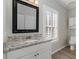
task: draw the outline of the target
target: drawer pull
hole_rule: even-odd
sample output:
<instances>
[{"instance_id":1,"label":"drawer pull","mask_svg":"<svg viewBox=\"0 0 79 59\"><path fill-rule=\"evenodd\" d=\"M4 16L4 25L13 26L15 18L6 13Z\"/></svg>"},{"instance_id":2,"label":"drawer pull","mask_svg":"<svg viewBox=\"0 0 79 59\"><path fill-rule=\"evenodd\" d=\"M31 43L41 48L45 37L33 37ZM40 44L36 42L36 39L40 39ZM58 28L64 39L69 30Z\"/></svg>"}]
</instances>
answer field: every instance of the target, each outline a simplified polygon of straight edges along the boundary
<instances>
[{"instance_id":1,"label":"drawer pull","mask_svg":"<svg viewBox=\"0 0 79 59\"><path fill-rule=\"evenodd\" d=\"M36 54L39 55L39 53Z\"/></svg>"},{"instance_id":2,"label":"drawer pull","mask_svg":"<svg viewBox=\"0 0 79 59\"><path fill-rule=\"evenodd\" d=\"M38 55L33 55L36 56Z\"/></svg>"},{"instance_id":3,"label":"drawer pull","mask_svg":"<svg viewBox=\"0 0 79 59\"><path fill-rule=\"evenodd\" d=\"M33 56L38 56L40 54L38 53Z\"/></svg>"}]
</instances>

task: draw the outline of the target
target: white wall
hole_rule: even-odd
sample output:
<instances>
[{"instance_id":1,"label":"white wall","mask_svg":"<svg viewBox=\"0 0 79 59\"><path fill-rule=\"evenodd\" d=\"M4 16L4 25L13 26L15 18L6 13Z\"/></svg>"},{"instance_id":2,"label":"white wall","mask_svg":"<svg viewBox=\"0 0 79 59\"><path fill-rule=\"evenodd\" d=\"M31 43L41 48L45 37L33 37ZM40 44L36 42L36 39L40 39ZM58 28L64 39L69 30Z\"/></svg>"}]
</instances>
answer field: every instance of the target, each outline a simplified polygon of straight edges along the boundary
<instances>
[{"instance_id":1,"label":"white wall","mask_svg":"<svg viewBox=\"0 0 79 59\"><path fill-rule=\"evenodd\" d=\"M57 42L55 42L52 44L53 50L53 51L61 47L66 45L67 33L67 11L64 7L59 4L54 0L39 0L39 10L40 8L39 15L40 13L39 18L39 26L40 24L39 29L39 33L44 33L42 32L43 30L43 23L42 25L43 21L43 13L42 8L43 10L42 5L44 5L42 4L47 5L57 10L59 13L58 26L59 26L58 31L59 38ZM13 34L12 31L12 0L7 0L7 2L6 0L7 4L6 17L6 22L4 27L5 27L7 28L3 31L6 32L6 36L8 36L13 35L11 36L16 35L27 35L27 33L23 34ZM32 34L33 36L33 33ZM29 33L29 35L30 35L30 34Z\"/></svg>"},{"instance_id":2,"label":"white wall","mask_svg":"<svg viewBox=\"0 0 79 59\"><path fill-rule=\"evenodd\" d=\"M69 9L68 13L69 11L69 18L74 17L76 18L76 7L72 7L74 8ZM68 36L76 36L76 30L74 29L72 30L70 30L69 33L70 35ZM76 19L75 20L76 22Z\"/></svg>"}]
</instances>

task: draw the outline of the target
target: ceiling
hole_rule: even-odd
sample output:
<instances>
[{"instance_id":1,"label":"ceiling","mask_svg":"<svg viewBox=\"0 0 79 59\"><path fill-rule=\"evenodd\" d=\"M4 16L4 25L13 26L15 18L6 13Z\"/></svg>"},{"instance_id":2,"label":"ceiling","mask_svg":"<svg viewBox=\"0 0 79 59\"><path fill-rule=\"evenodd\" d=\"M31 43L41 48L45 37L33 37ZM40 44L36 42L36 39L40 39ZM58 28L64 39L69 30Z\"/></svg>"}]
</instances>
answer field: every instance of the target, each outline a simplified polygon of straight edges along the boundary
<instances>
[{"instance_id":1,"label":"ceiling","mask_svg":"<svg viewBox=\"0 0 79 59\"><path fill-rule=\"evenodd\" d=\"M74 8L76 5L76 0L56 0L59 2L65 7L69 9L72 8Z\"/></svg>"},{"instance_id":2,"label":"ceiling","mask_svg":"<svg viewBox=\"0 0 79 59\"><path fill-rule=\"evenodd\" d=\"M73 2L75 2L75 0L59 0L61 1L67 5Z\"/></svg>"}]
</instances>

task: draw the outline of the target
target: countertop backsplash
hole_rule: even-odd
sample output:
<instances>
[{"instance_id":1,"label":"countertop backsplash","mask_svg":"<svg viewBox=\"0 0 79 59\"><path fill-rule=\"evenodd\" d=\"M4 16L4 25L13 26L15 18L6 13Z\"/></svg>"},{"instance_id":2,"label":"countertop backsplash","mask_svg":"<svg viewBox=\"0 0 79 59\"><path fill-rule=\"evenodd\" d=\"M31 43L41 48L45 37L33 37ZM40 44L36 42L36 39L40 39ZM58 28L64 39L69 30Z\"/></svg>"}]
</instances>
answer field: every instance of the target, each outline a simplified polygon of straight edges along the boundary
<instances>
[{"instance_id":1,"label":"countertop backsplash","mask_svg":"<svg viewBox=\"0 0 79 59\"><path fill-rule=\"evenodd\" d=\"M17 41L20 40L18 41L23 40L35 39L33 40L43 39L43 38L42 34L36 34L32 35L24 36L26 35L22 36L24 35L11 36L8 36L7 38L7 42L13 41Z\"/></svg>"}]
</instances>

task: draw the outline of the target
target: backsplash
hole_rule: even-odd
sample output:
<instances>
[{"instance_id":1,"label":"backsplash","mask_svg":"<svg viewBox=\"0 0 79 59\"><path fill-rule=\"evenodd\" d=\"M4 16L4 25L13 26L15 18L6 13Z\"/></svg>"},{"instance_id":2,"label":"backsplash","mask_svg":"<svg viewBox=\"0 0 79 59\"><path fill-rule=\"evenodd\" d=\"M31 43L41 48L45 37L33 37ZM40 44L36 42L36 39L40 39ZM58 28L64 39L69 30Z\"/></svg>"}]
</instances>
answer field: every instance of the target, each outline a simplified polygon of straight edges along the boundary
<instances>
[{"instance_id":1,"label":"backsplash","mask_svg":"<svg viewBox=\"0 0 79 59\"><path fill-rule=\"evenodd\" d=\"M12 41L25 40L34 39L39 40L37 39L42 39L43 38L42 34L34 34L34 35L22 36L24 35L19 35L15 36L17 35L13 36L8 36L7 38L7 42Z\"/></svg>"}]
</instances>

